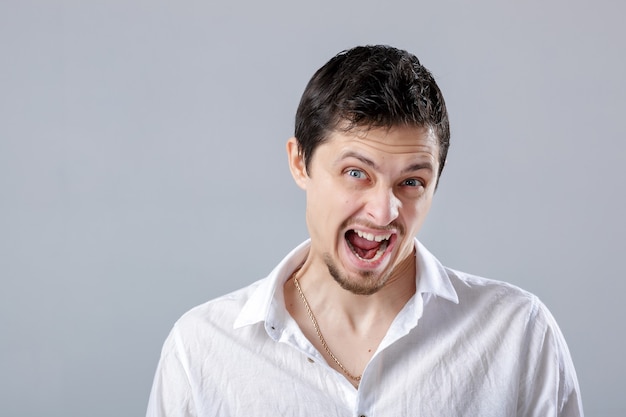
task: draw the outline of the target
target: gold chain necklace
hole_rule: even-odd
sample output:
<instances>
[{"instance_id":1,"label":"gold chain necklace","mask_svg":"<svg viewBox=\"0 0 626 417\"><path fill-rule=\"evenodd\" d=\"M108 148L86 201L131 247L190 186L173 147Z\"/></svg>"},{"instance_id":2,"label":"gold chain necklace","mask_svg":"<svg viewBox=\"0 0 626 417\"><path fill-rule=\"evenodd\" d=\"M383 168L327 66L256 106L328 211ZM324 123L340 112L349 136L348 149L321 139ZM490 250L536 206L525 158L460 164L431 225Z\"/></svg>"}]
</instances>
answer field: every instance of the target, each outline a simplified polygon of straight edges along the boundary
<instances>
[{"instance_id":1,"label":"gold chain necklace","mask_svg":"<svg viewBox=\"0 0 626 417\"><path fill-rule=\"evenodd\" d=\"M337 358L331 351L322 334L317 321L301 288L297 279L294 273L293 279L294 283L303 302L305 308L310 318L319 339L323 347L326 352L343 372L347 377L356 382L357 386L361 379L361 375L357 376L352 375L342 364Z\"/></svg>"}]
</instances>

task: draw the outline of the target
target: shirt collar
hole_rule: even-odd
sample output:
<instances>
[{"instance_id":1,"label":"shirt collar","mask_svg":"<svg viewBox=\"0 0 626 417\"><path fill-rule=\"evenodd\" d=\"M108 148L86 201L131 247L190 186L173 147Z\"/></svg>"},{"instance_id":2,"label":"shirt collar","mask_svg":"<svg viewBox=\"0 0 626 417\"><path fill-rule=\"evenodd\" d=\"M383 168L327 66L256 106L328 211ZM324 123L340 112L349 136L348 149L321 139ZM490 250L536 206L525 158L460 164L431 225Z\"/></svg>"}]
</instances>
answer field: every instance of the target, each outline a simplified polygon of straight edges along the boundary
<instances>
[{"instance_id":1,"label":"shirt collar","mask_svg":"<svg viewBox=\"0 0 626 417\"><path fill-rule=\"evenodd\" d=\"M416 280L416 294L429 294L446 299L457 304L459 302L457 294L449 278L448 273L445 268L434 255L433 255L415 238L416 254L416 269L417 273Z\"/></svg>"},{"instance_id":2,"label":"shirt collar","mask_svg":"<svg viewBox=\"0 0 626 417\"><path fill-rule=\"evenodd\" d=\"M309 250L310 244L310 239L302 243L290 252L274 269L265 279L261 280L242 309L234 323L234 328L238 328L264 321L267 327L271 327L275 323L286 323L289 315L284 304L283 286L295 270L300 267L305 260ZM416 254L416 294L428 294L440 297L458 304L458 297L455 291L443 265L415 238ZM409 303L414 303L417 297L412 297Z\"/></svg>"},{"instance_id":3,"label":"shirt collar","mask_svg":"<svg viewBox=\"0 0 626 417\"><path fill-rule=\"evenodd\" d=\"M288 254L274 269L267 277L259 282L259 284L243 307L240 313L234 323L234 328L237 328L267 320L270 316L275 319L286 318L287 312L284 304L283 287L285 282L290 278L294 271L302 265L306 259L310 245L310 239L299 245Z\"/></svg>"}]
</instances>

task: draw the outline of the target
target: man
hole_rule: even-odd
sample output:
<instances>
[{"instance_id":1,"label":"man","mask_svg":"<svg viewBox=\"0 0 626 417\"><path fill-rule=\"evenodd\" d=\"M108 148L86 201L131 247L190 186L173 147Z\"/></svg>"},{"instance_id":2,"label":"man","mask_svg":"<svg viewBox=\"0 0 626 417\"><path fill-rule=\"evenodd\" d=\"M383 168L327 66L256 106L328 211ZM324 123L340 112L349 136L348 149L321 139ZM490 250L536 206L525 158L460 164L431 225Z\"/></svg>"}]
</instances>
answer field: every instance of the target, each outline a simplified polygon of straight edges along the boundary
<instances>
[{"instance_id":1,"label":"man","mask_svg":"<svg viewBox=\"0 0 626 417\"><path fill-rule=\"evenodd\" d=\"M508 284L469 275L443 267L415 238L429 210L446 157L449 140L448 118L443 96L431 75L412 54L385 46L358 47L335 56L315 74L307 86L297 110L295 136L287 142L288 163L296 183L306 192L306 220L311 239L293 250L268 277L248 287L192 309L177 322L164 345L147 412L148 417L217 416L469 416L473 417L536 416L579 416L583 414L575 372L564 339L548 310L532 295Z\"/></svg>"}]
</instances>

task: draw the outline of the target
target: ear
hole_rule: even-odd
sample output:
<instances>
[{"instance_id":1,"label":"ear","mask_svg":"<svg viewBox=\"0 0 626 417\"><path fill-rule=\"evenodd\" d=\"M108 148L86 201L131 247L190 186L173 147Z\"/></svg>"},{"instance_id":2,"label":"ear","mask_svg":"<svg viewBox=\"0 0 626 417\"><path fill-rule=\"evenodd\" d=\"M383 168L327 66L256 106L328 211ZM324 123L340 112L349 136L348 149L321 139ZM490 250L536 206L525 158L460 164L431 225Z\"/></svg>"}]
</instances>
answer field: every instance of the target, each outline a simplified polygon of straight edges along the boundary
<instances>
[{"instance_id":1,"label":"ear","mask_svg":"<svg viewBox=\"0 0 626 417\"><path fill-rule=\"evenodd\" d=\"M286 147L288 158L289 167L292 175L296 183L300 188L305 189L306 187L308 176L306 169L304 158L301 154L297 140L295 137L291 137L287 142Z\"/></svg>"}]
</instances>

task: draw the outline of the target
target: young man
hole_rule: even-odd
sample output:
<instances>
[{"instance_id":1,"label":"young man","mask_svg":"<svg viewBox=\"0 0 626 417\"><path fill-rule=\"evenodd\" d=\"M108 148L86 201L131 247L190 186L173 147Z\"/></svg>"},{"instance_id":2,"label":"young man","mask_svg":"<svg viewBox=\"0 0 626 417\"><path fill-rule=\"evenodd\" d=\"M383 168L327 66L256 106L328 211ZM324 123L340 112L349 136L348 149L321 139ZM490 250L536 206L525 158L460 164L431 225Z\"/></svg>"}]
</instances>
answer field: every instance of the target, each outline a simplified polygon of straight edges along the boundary
<instances>
[{"instance_id":1,"label":"young man","mask_svg":"<svg viewBox=\"0 0 626 417\"><path fill-rule=\"evenodd\" d=\"M446 157L449 140L448 118L443 97L430 73L410 53L386 46L357 47L334 57L315 74L307 86L297 112L295 137L287 142L288 163L295 181L306 193L306 220L311 239L293 250L268 277L248 287L192 309L177 322L164 345L148 408L148 417L217 416L482 416L564 416L583 416L577 380L566 344L552 316L536 297L513 286L444 268L415 238L429 210Z\"/></svg>"}]
</instances>

